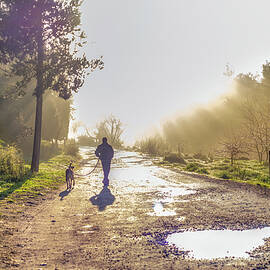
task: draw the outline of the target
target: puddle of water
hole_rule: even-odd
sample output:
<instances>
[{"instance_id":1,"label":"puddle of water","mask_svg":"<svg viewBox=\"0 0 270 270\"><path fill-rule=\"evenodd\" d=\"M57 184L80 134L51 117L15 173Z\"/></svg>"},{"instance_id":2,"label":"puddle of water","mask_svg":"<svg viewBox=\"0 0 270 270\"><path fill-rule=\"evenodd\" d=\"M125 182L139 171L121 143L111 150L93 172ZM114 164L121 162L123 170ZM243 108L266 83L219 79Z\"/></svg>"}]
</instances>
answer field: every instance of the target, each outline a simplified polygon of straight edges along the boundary
<instances>
[{"instance_id":1,"label":"puddle of water","mask_svg":"<svg viewBox=\"0 0 270 270\"><path fill-rule=\"evenodd\" d=\"M84 234L93 233L95 232L93 231L79 231L78 233Z\"/></svg>"},{"instance_id":2,"label":"puddle of water","mask_svg":"<svg viewBox=\"0 0 270 270\"><path fill-rule=\"evenodd\" d=\"M127 221L133 222L136 221L136 217L132 216L130 217L129 218L128 216Z\"/></svg>"},{"instance_id":3,"label":"puddle of water","mask_svg":"<svg viewBox=\"0 0 270 270\"><path fill-rule=\"evenodd\" d=\"M94 226L91 225L87 225L83 226L83 228L90 228Z\"/></svg>"},{"instance_id":4,"label":"puddle of water","mask_svg":"<svg viewBox=\"0 0 270 270\"><path fill-rule=\"evenodd\" d=\"M176 186L170 186L172 187L160 188L159 191L167 197L170 198L180 196L188 195L196 193L196 192L197 191L184 188L180 188Z\"/></svg>"},{"instance_id":5,"label":"puddle of water","mask_svg":"<svg viewBox=\"0 0 270 270\"><path fill-rule=\"evenodd\" d=\"M154 213L153 212L149 213L148 214L152 216L172 216L176 215L176 212L175 211L165 210L162 203L160 202L156 202L153 207Z\"/></svg>"},{"instance_id":6,"label":"puddle of water","mask_svg":"<svg viewBox=\"0 0 270 270\"><path fill-rule=\"evenodd\" d=\"M114 158L120 160L121 167L117 167L117 164L112 163L112 166L109 178L110 180L110 184L121 190L121 191L126 193L147 192L151 192L155 193L153 211L147 214L154 216L174 216L177 214L173 209L171 210L164 209L164 204L173 203L182 199L179 197L196 193L193 183L187 184L182 183L181 186L171 182L170 179L174 179L176 173L171 172L166 169L164 169L154 166L153 167L152 158L133 152L123 151L116 151ZM87 151L94 151L94 149L86 148L80 150L83 154L87 155ZM90 167L84 167L81 173L89 172ZM102 171L100 169L97 173L102 175ZM151 164L152 166L146 166Z\"/></svg>"},{"instance_id":7,"label":"puddle of water","mask_svg":"<svg viewBox=\"0 0 270 270\"><path fill-rule=\"evenodd\" d=\"M249 254L247 253L264 244L264 238L270 237L270 227L266 227L262 229L254 229L241 231L223 230L212 230L191 232L175 233L172 234L167 237L167 243L170 245L174 245L181 250L190 251L190 256L196 259L211 259L229 257L235 257L248 258Z\"/></svg>"},{"instance_id":8,"label":"puddle of water","mask_svg":"<svg viewBox=\"0 0 270 270\"><path fill-rule=\"evenodd\" d=\"M183 216L179 217L178 216L177 220L182 222L183 221L187 218Z\"/></svg>"}]
</instances>

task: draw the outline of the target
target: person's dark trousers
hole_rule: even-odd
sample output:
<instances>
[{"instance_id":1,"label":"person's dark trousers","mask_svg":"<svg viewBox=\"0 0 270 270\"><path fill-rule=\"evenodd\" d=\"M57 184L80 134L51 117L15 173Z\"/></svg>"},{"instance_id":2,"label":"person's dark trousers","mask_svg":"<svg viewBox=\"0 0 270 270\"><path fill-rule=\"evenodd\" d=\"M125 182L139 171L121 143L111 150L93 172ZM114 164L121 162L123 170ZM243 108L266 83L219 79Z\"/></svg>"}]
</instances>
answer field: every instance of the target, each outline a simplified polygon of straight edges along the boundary
<instances>
[{"instance_id":1,"label":"person's dark trousers","mask_svg":"<svg viewBox=\"0 0 270 270\"><path fill-rule=\"evenodd\" d=\"M105 185L109 185L109 181L108 177L110 170L111 160L101 160L103 171L104 175L103 184Z\"/></svg>"}]
</instances>

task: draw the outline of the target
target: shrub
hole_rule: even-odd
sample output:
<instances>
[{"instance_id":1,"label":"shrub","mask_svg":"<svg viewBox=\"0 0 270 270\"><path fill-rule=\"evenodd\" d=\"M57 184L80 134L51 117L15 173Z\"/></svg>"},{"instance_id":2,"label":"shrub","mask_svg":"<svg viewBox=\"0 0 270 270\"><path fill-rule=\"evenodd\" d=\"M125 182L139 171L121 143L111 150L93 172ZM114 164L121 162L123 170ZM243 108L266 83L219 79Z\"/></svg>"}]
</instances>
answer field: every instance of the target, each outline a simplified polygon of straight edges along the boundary
<instances>
[{"instance_id":1,"label":"shrub","mask_svg":"<svg viewBox=\"0 0 270 270\"><path fill-rule=\"evenodd\" d=\"M4 141L0 139L0 148L2 146L3 147L7 146L6 145L5 141Z\"/></svg>"},{"instance_id":2,"label":"shrub","mask_svg":"<svg viewBox=\"0 0 270 270\"><path fill-rule=\"evenodd\" d=\"M209 174L209 173L206 168L199 168L197 171L198 173Z\"/></svg>"},{"instance_id":3,"label":"shrub","mask_svg":"<svg viewBox=\"0 0 270 270\"><path fill-rule=\"evenodd\" d=\"M263 166L269 166L269 162L267 161L263 161L262 165L263 163Z\"/></svg>"},{"instance_id":4,"label":"shrub","mask_svg":"<svg viewBox=\"0 0 270 270\"><path fill-rule=\"evenodd\" d=\"M269 183L269 179L270 180L268 175L261 175L259 178L259 180L265 183Z\"/></svg>"},{"instance_id":5,"label":"shrub","mask_svg":"<svg viewBox=\"0 0 270 270\"><path fill-rule=\"evenodd\" d=\"M51 142L44 140L42 140L41 145L41 149L40 158L43 160L47 160L58 154L60 154L60 150L56 144L52 144Z\"/></svg>"},{"instance_id":6,"label":"shrub","mask_svg":"<svg viewBox=\"0 0 270 270\"><path fill-rule=\"evenodd\" d=\"M24 161L21 153L15 146L11 146L3 147L0 146L0 175L2 175L7 179L11 180L12 181L17 181L21 180L25 173Z\"/></svg>"},{"instance_id":7,"label":"shrub","mask_svg":"<svg viewBox=\"0 0 270 270\"><path fill-rule=\"evenodd\" d=\"M245 180L246 179L248 174L247 175L247 170L245 169L239 169L238 173L239 177L241 180Z\"/></svg>"},{"instance_id":8,"label":"shrub","mask_svg":"<svg viewBox=\"0 0 270 270\"><path fill-rule=\"evenodd\" d=\"M97 144L93 138L85 135L82 135L78 137L78 145L81 146L96 146Z\"/></svg>"},{"instance_id":9,"label":"shrub","mask_svg":"<svg viewBox=\"0 0 270 270\"><path fill-rule=\"evenodd\" d=\"M226 179L230 179L230 177L228 173L229 172L223 172L218 176L221 178Z\"/></svg>"},{"instance_id":10,"label":"shrub","mask_svg":"<svg viewBox=\"0 0 270 270\"><path fill-rule=\"evenodd\" d=\"M194 172L198 170L199 166L198 163L189 163L188 165L187 163L186 170L189 171Z\"/></svg>"},{"instance_id":11,"label":"shrub","mask_svg":"<svg viewBox=\"0 0 270 270\"><path fill-rule=\"evenodd\" d=\"M196 153L192 156L196 159L203 160L203 161L207 161L208 160L207 156L201 153Z\"/></svg>"},{"instance_id":12,"label":"shrub","mask_svg":"<svg viewBox=\"0 0 270 270\"><path fill-rule=\"evenodd\" d=\"M174 153L169 153L171 154L168 154L164 157L164 161L169 161L167 162L175 163L186 164L186 162L183 157L178 154Z\"/></svg>"},{"instance_id":13,"label":"shrub","mask_svg":"<svg viewBox=\"0 0 270 270\"><path fill-rule=\"evenodd\" d=\"M150 137L146 139L139 141L136 142L135 145L141 152L146 153L152 155L163 155L167 150L167 145L163 138L159 136L153 136L155 137Z\"/></svg>"},{"instance_id":14,"label":"shrub","mask_svg":"<svg viewBox=\"0 0 270 270\"><path fill-rule=\"evenodd\" d=\"M64 147L64 153L68 155L75 156L77 156L79 153L79 147L76 142L75 139L71 139L67 141Z\"/></svg>"},{"instance_id":15,"label":"shrub","mask_svg":"<svg viewBox=\"0 0 270 270\"><path fill-rule=\"evenodd\" d=\"M243 156L236 159L241 160L242 160L246 161L250 159L249 158L244 156Z\"/></svg>"}]
</instances>

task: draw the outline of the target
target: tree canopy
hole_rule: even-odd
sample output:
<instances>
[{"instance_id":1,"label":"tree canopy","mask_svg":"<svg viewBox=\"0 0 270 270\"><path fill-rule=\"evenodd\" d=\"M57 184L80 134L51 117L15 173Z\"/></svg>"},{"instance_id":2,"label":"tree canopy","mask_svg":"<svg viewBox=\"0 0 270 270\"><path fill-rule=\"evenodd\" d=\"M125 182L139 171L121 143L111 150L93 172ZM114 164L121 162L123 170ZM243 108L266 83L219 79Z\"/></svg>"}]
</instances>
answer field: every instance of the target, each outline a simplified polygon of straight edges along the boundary
<instances>
[{"instance_id":1,"label":"tree canopy","mask_svg":"<svg viewBox=\"0 0 270 270\"><path fill-rule=\"evenodd\" d=\"M28 85L34 81L36 86L33 89L33 93L36 97L36 111L33 153L31 171L38 171L40 150L42 118L42 97L45 90L49 89L55 91L61 98L68 99L83 85L86 74L98 68L103 70L104 64L102 59L94 59L89 61L84 54L80 54L79 50L85 42L86 37L80 26L80 9L81 1L77 0L0 0L1 13L0 18L0 63L6 73L11 74L17 78L15 89L18 95L24 95Z\"/></svg>"}]
</instances>

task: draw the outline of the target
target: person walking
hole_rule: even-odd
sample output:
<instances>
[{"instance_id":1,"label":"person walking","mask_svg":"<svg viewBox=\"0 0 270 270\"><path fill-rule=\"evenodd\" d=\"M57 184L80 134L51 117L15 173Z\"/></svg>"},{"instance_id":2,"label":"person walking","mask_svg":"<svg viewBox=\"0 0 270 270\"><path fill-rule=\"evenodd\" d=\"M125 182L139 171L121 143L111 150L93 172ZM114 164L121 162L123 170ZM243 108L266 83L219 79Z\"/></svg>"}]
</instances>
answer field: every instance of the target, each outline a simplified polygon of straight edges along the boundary
<instances>
[{"instance_id":1,"label":"person walking","mask_svg":"<svg viewBox=\"0 0 270 270\"><path fill-rule=\"evenodd\" d=\"M95 155L101 160L104 176L103 182L104 186L108 186L109 185L109 181L108 177L110 170L111 161L114 155L114 151L112 147L112 146L107 143L107 139L108 138L104 137L102 139L102 144L98 145L97 150L96 148Z\"/></svg>"}]
</instances>

